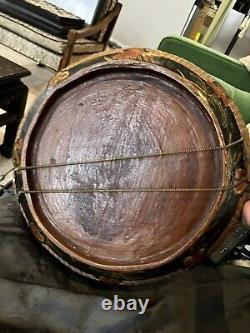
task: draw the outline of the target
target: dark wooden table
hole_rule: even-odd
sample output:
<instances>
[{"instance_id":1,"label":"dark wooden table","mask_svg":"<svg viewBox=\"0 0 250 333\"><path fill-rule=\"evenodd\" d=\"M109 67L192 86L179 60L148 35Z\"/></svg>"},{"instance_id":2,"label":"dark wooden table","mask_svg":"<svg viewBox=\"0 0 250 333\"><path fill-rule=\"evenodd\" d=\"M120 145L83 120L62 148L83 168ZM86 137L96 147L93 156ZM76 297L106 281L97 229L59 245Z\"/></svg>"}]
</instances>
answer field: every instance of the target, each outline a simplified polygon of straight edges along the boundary
<instances>
[{"instance_id":1,"label":"dark wooden table","mask_svg":"<svg viewBox=\"0 0 250 333\"><path fill-rule=\"evenodd\" d=\"M28 89L26 85L20 79L31 74L30 71L5 58L0 55L0 108L7 112L1 115L0 116L0 126L6 125L6 129L3 143L0 147L0 151L2 155L8 158L12 157L12 152L15 139L18 127L23 115L25 109L27 98L28 93Z\"/></svg>"}]
</instances>

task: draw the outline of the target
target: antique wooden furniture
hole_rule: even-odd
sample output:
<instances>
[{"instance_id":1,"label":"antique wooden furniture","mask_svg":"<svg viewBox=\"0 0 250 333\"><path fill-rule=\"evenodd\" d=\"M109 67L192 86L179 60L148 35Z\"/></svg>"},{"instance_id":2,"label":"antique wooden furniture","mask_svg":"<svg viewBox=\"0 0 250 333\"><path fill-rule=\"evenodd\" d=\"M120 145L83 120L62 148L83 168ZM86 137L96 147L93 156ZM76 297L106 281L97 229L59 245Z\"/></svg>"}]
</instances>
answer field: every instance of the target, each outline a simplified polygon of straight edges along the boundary
<instances>
[{"instance_id":1,"label":"antique wooden furniture","mask_svg":"<svg viewBox=\"0 0 250 333\"><path fill-rule=\"evenodd\" d=\"M81 30L77 30L71 29L68 35L68 42L65 48L62 60L60 66L60 70L70 64L71 59L74 52L74 48L78 40L89 39L91 40L92 38L96 39L96 48L97 46L96 52L105 50L107 48L110 37L112 33L121 10L122 6L121 4L117 3L113 10L106 16L98 22L92 26L90 26ZM86 48L86 53L88 53L87 50Z\"/></svg>"},{"instance_id":2,"label":"antique wooden furniture","mask_svg":"<svg viewBox=\"0 0 250 333\"><path fill-rule=\"evenodd\" d=\"M33 59L40 64L56 70L64 67L71 62L83 57L84 55L102 51L106 49L108 43L122 7L116 0L107 0L96 3L97 7L93 19L93 24L86 24L82 28L84 17L80 18L75 15L55 6L44 0L24 0L20 1L14 0L8 1L4 0L0 0L0 43L17 51ZM9 5L13 4L19 8L20 12L16 11L15 16ZM21 18L24 10L23 5L25 4L25 15ZM49 13L51 10L51 16L48 14L41 15L42 12ZM39 9L30 11L30 7L38 8ZM79 26L75 23L79 19ZM65 19L68 23L65 26ZM68 31L68 35L64 34ZM76 27L70 30L74 26Z\"/></svg>"},{"instance_id":3,"label":"antique wooden furniture","mask_svg":"<svg viewBox=\"0 0 250 333\"><path fill-rule=\"evenodd\" d=\"M62 262L80 274L101 281L128 284L133 280L143 281L176 269L195 265L208 256L217 262L248 232L238 222L242 207L247 198L249 143L248 133L237 109L214 80L197 67L178 57L157 51L132 49L106 52L88 58L75 66L59 72L50 83L48 88L23 123L15 147L16 184L20 207L32 232L45 248Z\"/></svg>"},{"instance_id":4,"label":"antique wooden furniture","mask_svg":"<svg viewBox=\"0 0 250 333\"><path fill-rule=\"evenodd\" d=\"M31 74L27 69L26 69L0 56L0 108L6 112L0 115L0 126L6 126L4 140L0 148L0 151L2 155L9 158L12 156L12 152L17 130L24 113L26 102L28 90L27 86L20 79Z\"/></svg>"}]
</instances>

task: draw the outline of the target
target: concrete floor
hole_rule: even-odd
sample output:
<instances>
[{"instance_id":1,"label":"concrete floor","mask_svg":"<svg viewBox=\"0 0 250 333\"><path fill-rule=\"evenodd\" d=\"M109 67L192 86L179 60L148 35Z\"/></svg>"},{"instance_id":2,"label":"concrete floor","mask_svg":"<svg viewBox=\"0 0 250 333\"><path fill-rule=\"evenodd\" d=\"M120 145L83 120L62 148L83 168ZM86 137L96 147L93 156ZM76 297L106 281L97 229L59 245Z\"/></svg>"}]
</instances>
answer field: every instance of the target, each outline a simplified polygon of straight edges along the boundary
<instances>
[{"instance_id":1,"label":"concrete floor","mask_svg":"<svg viewBox=\"0 0 250 333\"><path fill-rule=\"evenodd\" d=\"M28 112L29 109L38 95L42 92L46 85L49 80L54 76L55 72L45 67L41 67L37 65L34 61L0 44L0 55L26 68L30 70L32 74L28 77L24 78L22 81L29 87L29 91L27 103L25 112ZM12 168L13 164L11 159L6 159L0 155L0 174L4 174L10 169ZM0 127L0 142L2 142L5 129L5 127ZM4 184L12 178L13 178L13 174L10 174L2 184ZM0 112L4 112L1 110L0 108Z\"/></svg>"}]
</instances>

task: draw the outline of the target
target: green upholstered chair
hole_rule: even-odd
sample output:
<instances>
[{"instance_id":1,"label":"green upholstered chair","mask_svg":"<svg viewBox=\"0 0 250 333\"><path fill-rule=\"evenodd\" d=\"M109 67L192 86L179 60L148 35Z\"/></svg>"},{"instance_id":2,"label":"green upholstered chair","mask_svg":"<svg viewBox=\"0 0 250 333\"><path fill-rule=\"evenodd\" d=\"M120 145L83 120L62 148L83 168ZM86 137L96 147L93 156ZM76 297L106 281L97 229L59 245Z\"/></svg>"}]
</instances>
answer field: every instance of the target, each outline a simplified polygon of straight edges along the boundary
<instances>
[{"instance_id":1,"label":"green upholstered chair","mask_svg":"<svg viewBox=\"0 0 250 333\"><path fill-rule=\"evenodd\" d=\"M184 37L176 36L170 36L163 39L160 44L158 49L170 53L174 54L187 60L197 65L215 78L224 88L229 96L234 100L240 111L246 124L250 123L250 72L238 61L232 58Z\"/></svg>"}]
</instances>

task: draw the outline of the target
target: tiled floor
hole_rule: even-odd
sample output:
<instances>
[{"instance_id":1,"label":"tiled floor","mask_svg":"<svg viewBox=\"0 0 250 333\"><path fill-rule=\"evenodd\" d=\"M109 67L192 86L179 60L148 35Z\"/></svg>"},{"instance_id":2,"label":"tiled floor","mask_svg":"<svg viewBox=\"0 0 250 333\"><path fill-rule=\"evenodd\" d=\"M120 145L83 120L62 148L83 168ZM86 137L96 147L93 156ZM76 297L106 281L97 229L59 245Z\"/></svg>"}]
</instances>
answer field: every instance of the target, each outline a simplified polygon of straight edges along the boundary
<instances>
[{"instance_id":1,"label":"tiled floor","mask_svg":"<svg viewBox=\"0 0 250 333\"><path fill-rule=\"evenodd\" d=\"M7 58L12 61L30 70L32 74L28 77L23 79L23 82L29 87L29 91L26 109L27 113L34 101L44 88L49 80L53 77L55 72L45 67L39 67L35 62L28 58L27 58L20 54L4 46L0 45L0 55ZM12 160L4 158L0 154L0 174L4 174L7 171L12 168ZM0 142L2 142L3 137L5 128L0 126ZM11 173L3 183L10 180L13 177Z\"/></svg>"}]
</instances>

